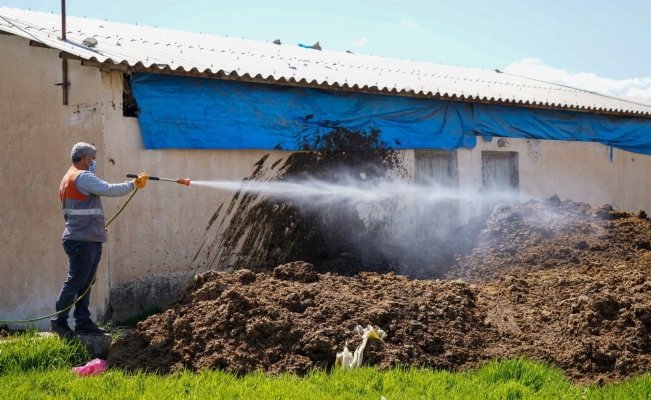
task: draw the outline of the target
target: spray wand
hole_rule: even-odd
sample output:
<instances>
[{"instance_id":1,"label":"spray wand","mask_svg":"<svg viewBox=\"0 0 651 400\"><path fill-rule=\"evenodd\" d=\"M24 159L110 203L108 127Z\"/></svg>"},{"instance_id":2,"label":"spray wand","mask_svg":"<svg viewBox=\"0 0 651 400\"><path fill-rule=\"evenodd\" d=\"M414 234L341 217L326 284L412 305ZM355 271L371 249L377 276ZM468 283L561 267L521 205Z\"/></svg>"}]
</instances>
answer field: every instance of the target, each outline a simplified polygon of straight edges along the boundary
<instances>
[{"instance_id":1,"label":"spray wand","mask_svg":"<svg viewBox=\"0 0 651 400\"><path fill-rule=\"evenodd\" d=\"M149 180L162 181L174 182L188 186L190 186L190 180L189 178L183 179L174 179L164 178L151 176L147 179ZM136 174L127 174L126 177L129 178L136 178L139 176Z\"/></svg>"}]
</instances>

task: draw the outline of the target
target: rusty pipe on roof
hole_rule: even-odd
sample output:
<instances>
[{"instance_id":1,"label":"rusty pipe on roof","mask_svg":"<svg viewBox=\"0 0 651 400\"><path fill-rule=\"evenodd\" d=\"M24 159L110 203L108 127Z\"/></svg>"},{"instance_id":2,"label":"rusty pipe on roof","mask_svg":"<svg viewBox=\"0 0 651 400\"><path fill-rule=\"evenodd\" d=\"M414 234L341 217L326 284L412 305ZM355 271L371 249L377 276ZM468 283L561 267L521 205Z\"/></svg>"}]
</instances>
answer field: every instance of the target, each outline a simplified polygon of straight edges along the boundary
<instances>
[{"instance_id":1,"label":"rusty pipe on roof","mask_svg":"<svg viewBox=\"0 0 651 400\"><path fill-rule=\"evenodd\" d=\"M66 19L65 4L65 0L61 0L61 7L62 27L62 33L60 39L60 40L65 41L66 39Z\"/></svg>"}]
</instances>

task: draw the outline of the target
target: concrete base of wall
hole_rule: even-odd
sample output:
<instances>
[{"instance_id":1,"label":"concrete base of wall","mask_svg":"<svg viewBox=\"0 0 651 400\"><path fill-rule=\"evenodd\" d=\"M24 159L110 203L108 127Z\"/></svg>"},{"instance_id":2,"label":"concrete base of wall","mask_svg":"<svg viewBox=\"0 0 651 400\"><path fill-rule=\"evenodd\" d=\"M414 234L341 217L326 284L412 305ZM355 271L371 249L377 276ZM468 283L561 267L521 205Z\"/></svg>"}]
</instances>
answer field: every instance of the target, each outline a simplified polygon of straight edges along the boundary
<instances>
[{"instance_id":1,"label":"concrete base of wall","mask_svg":"<svg viewBox=\"0 0 651 400\"><path fill-rule=\"evenodd\" d=\"M104 322L122 322L131 317L136 316L152 308L157 307L165 308L190 281L192 277L185 274L171 275L161 276L150 276L128 282L120 283L111 288L109 296L110 300L105 313L100 319Z\"/></svg>"}]
</instances>

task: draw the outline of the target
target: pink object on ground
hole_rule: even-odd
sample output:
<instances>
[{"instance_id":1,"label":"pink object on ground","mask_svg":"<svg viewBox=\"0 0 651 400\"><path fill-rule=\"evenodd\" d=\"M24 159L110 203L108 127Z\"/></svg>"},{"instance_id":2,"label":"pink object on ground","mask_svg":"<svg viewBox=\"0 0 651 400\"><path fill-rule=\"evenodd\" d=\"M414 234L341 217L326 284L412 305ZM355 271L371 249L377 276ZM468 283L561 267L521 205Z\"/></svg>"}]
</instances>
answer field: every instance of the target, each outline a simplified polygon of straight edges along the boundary
<instances>
[{"instance_id":1,"label":"pink object on ground","mask_svg":"<svg viewBox=\"0 0 651 400\"><path fill-rule=\"evenodd\" d=\"M77 367L73 367L71 370L80 376L85 376L96 375L100 374L105 370L106 366L106 361L96 358L83 366Z\"/></svg>"}]
</instances>

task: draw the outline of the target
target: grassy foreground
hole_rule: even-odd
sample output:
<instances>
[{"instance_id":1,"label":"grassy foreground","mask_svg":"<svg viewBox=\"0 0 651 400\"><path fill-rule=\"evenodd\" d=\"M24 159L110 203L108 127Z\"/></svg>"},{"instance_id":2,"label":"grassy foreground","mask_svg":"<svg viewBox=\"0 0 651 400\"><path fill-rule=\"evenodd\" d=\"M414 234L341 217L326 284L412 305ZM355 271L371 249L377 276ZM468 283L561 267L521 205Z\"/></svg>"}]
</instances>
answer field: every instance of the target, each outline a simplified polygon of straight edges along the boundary
<instances>
[{"instance_id":1,"label":"grassy foreground","mask_svg":"<svg viewBox=\"0 0 651 400\"><path fill-rule=\"evenodd\" d=\"M315 372L301 379L289 374L279 377L267 377L260 372L240 378L220 371L207 371L197 374L183 372L165 376L142 373L132 374L117 370L110 370L99 376L80 378L70 371L71 366L83 365L89 358L82 346L74 342L65 342L54 337L36 339L32 333L0 343L0 399L224 399L372 399L379 400L383 397L387 400L404 399L651 399L651 374L622 383L601 388L574 386L565 379L561 371L523 358L491 362L475 371L454 373L413 368L379 372L373 367L350 371L336 370L331 373Z\"/></svg>"}]
</instances>

